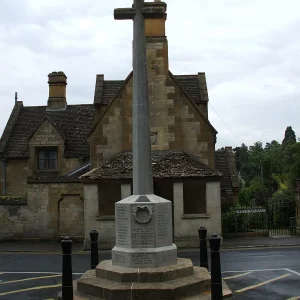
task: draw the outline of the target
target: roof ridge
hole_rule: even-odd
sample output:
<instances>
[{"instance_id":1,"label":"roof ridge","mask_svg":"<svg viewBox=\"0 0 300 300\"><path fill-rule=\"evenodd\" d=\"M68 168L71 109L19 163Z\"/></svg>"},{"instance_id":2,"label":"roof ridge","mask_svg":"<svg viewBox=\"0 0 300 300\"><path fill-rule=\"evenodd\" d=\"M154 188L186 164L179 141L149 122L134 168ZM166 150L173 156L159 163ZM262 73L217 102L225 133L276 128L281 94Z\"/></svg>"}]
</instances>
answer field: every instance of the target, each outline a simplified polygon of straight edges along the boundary
<instances>
[{"instance_id":1,"label":"roof ridge","mask_svg":"<svg viewBox=\"0 0 300 300\"><path fill-rule=\"evenodd\" d=\"M17 101L14 106L5 127L1 137L0 144L0 153L1 157L3 153L4 152L11 135L12 131L13 133L14 128L19 116L20 112L23 107L23 102L21 101Z\"/></svg>"},{"instance_id":2,"label":"roof ridge","mask_svg":"<svg viewBox=\"0 0 300 300\"><path fill-rule=\"evenodd\" d=\"M204 116L203 115L200 110L196 104L190 97L183 87L182 86L174 76L170 70L169 69L169 74L172 79L173 79L180 89L184 94L187 98L192 104L194 107L199 113L203 118L204 120L211 128L215 133L215 134L219 133L217 131L206 117Z\"/></svg>"}]
</instances>

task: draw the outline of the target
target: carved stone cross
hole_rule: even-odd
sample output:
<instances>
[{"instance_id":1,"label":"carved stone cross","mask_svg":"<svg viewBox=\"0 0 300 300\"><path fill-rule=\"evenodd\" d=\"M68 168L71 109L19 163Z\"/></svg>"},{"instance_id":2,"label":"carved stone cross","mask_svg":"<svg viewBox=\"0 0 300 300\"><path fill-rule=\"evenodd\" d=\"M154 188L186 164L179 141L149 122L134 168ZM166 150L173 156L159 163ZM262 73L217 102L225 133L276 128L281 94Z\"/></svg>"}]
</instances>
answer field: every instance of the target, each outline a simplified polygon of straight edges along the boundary
<instances>
[{"instance_id":1,"label":"carved stone cross","mask_svg":"<svg viewBox=\"0 0 300 300\"><path fill-rule=\"evenodd\" d=\"M144 0L134 0L132 8L120 8L114 10L114 18L118 20L128 20L132 19L134 22L133 37L133 92L132 133L133 139L132 145L133 153L133 195L146 195L153 194L153 180L151 154L150 132L149 123L149 104L148 85L147 72L146 49L145 26L145 18L161 18L165 16L165 12L163 8L155 5L155 3L144 2Z\"/></svg>"},{"instance_id":2,"label":"carved stone cross","mask_svg":"<svg viewBox=\"0 0 300 300\"><path fill-rule=\"evenodd\" d=\"M157 2L162 2L157 0L153 2L145 2L142 0L134 0L134 5L133 3L132 8L119 8L114 10L114 18L117 20L134 20L134 18L137 12L137 8L139 11L140 9L144 19L157 19L166 17L166 13L164 9L160 6L155 6Z\"/></svg>"}]
</instances>

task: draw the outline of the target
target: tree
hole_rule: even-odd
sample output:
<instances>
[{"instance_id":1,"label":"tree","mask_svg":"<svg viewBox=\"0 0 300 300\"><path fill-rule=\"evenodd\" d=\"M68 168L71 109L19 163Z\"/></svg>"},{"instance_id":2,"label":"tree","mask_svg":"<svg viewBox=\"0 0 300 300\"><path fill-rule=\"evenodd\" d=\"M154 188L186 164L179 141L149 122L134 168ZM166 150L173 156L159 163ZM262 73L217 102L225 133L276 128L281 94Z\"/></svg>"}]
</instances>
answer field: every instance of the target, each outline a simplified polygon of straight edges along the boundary
<instances>
[{"instance_id":1,"label":"tree","mask_svg":"<svg viewBox=\"0 0 300 300\"><path fill-rule=\"evenodd\" d=\"M295 143L296 143L296 137L295 133L292 128L291 126L288 126L285 131L285 135L283 141L282 140L282 145L285 146L286 144Z\"/></svg>"}]
</instances>

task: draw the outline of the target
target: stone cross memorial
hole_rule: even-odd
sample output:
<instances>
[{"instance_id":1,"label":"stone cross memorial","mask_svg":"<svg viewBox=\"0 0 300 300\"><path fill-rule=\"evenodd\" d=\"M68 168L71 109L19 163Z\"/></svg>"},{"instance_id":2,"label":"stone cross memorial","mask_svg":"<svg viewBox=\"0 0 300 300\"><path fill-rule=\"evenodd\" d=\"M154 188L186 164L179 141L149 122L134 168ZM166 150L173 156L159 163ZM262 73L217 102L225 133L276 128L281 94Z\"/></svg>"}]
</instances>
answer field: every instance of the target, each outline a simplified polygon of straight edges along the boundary
<instances>
[{"instance_id":1,"label":"stone cross memorial","mask_svg":"<svg viewBox=\"0 0 300 300\"><path fill-rule=\"evenodd\" d=\"M112 250L112 264L118 266L133 268L150 268L176 264L177 262L177 247L173 244L172 227L172 207L171 202L153 194L153 184L149 122L149 102L147 73L146 50L145 23L145 18L163 18L166 13L162 7L149 6L142 0L134 0L133 8L115 9L114 14L115 19L122 20L133 20L134 27L133 34L133 109L132 116L133 138L133 195L116 203L115 208L116 241L116 245Z\"/></svg>"},{"instance_id":2,"label":"stone cross memorial","mask_svg":"<svg viewBox=\"0 0 300 300\"><path fill-rule=\"evenodd\" d=\"M190 259L177 258L177 247L173 244L172 223L172 207L171 202L153 194L153 187L149 119L149 112L146 52L145 19L166 18L166 3L157 1L153 2L145 2L141 0L134 0L133 8L124 9L116 9L114 13L115 19L125 20L132 19L134 24L133 61L133 194L115 204L116 245L112 250L112 260L105 260L100 262L95 269L89 270L77 281L77 287L76 296L81 300L93 298L106 300L123 299L145 300L150 299L180 299L184 300L211 299L207 295L211 283L210 276L206 268L194 267Z\"/></svg>"}]
</instances>

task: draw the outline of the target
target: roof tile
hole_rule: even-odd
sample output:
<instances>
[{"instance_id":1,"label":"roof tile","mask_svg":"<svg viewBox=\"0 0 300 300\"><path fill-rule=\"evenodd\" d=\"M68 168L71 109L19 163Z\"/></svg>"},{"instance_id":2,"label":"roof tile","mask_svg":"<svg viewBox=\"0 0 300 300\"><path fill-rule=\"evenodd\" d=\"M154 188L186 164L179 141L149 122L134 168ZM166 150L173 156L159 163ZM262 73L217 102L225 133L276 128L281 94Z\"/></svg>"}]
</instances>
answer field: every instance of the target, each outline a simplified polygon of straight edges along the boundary
<instances>
[{"instance_id":1,"label":"roof tile","mask_svg":"<svg viewBox=\"0 0 300 300\"><path fill-rule=\"evenodd\" d=\"M152 156L153 178L182 178L191 177L195 178L204 177L217 177L221 176L221 173L215 170L211 169L206 165L194 159L185 153L180 151L152 151ZM92 170L81 177L81 178L92 179L132 179L132 152L123 152L114 157L114 158L100 167Z\"/></svg>"}]
</instances>

